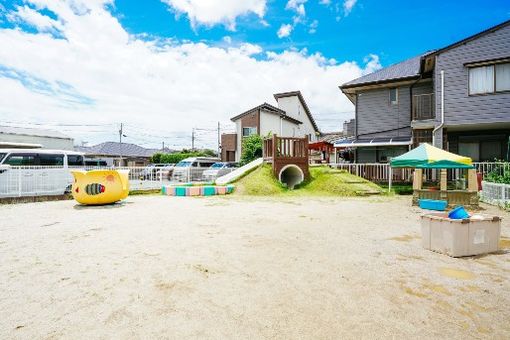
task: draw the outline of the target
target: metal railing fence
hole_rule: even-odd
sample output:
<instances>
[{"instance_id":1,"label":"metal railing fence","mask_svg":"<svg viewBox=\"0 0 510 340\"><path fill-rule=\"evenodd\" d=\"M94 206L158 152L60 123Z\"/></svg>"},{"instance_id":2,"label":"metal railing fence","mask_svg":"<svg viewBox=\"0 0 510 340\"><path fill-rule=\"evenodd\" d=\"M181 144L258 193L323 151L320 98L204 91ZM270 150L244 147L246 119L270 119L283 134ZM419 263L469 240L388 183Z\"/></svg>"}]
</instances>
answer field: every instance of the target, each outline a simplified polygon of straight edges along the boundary
<instances>
[{"instance_id":1,"label":"metal railing fence","mask_svg":"<svg viewBox=\"0 0 510 340\"><path fill-rule=\"evenodd\" d=\"M71 187L74 180L69 168L55 166L51 167L47 166L0 166L0 198L13 197L47 196L60 195L70 192ZM217 178L233 171L235 168L220 169L217 171L210 171L210 168L203 168L193 167L180 169L176 168L172 170L163 168L137 167L97 167L90 166L86 167L74 167L78 169L92 170L97 169L129 170L130 191L151 190L158 190L164 185L192 182L212 182Z\"/></svg>"}]
</instances>

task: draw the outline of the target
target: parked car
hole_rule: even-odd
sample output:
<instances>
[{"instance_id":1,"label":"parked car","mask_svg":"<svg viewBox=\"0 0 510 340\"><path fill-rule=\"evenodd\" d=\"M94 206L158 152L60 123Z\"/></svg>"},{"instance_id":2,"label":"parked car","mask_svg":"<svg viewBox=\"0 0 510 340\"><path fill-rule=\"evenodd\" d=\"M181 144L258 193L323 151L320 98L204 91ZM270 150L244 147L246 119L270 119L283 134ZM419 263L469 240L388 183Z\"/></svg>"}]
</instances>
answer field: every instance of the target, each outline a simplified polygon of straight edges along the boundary
<instances>
[{"instance_id":1,"label":"parked car","mask_svg":"<svg viewBox=\"0 0 510 340\"><path fill-rule=\"evenodd\" d=\"M172 181L184 182L193 181L198 181L202 180L203 172L209 168L214 164L220 160L218 158L206 157L190 157L192 158L187 158L176 164L172 176Z\"/></svg>"},{"instance_id":2,"label":"parked car","mask_svg":"<svg viewBox=\"0 0 510 340\"><path fill-rule=\"evenodd\" d=\"M63 194L69 191L73 182L73 178L68 169L71 167L84 167L84 157L83 153L65 150L22 149L0 149L0 197L19 196L53 195L58 194Z\"/></svg>"},{"instance_id":3,"label":"parked car","mask_svg":"<svg viewBox=\"0 0 510 340\"><path fill-rule=\"evenodd\" d=\"M157 175L157 177L158 179L160 175L165 180L171 180L175 164L166 164L158 170Z\"/></svg>"},{"instance_id":4,"label":"parked car","mask_svg":"<svg viewBox=\"0 0 510 340\"><path fill-rule=\"evenodd\" d=\"M218 178L231 172L238 167L238 163L224 162L216 162L208 169L204 171L202 176L204 181L210 182L213 181Z\"/></svg>"},{"instance_id":5,"label":"parked car","mask_svg":"<svg viewBox=\"0 0 510 340\"><path fill-rule=\"evenodd\" d=\"M159 179L159 172L166 167L170 166L172 164L149 164L141 171L140 175L140 179L143 180L155 180Z\"/></svg>"}]
</instances>

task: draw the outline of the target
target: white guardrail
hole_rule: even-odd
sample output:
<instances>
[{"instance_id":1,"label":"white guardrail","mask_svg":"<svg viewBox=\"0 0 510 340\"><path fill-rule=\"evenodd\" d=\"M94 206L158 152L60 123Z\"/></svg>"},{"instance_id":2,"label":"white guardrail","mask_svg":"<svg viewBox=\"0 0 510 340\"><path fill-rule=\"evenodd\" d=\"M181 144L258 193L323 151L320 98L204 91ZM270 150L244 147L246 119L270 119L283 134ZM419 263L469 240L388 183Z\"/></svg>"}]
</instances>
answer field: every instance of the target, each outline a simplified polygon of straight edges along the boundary
<instances>
[{"instance_id":1,"label":"white guardrail","mask_svg":"<svg viewBox=\"0 0 510 340\"><path fill-rule=\"evenodd\" d=\"M70 191L71 186L74 180L69 168L57 167L27 166L13 167L15 166L0 166L0 198L62 195ZM111 169L118 170L122 169L129 170L130 191L147 190L158 190L164 185L188 182L213 182L218 176L222 176L236 169L230 168L210 172L211 168L176 168L172 170L158 168L140 167L120 167L116 168L96 167L78 167L76 168L89 170L98 169Z\"/></svg>"}]
</instances>

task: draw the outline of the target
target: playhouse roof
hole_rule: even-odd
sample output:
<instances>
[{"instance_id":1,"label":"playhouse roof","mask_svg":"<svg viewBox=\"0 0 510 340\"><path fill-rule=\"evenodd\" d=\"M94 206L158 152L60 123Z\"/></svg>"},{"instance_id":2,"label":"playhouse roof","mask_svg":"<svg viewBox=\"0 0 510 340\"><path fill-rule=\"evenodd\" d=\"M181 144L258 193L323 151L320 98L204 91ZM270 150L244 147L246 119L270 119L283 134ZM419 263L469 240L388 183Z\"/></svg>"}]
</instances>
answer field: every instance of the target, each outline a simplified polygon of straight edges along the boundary
<instances>
[{"instance_id":1,"label":"playhouse roof","mask_svg":"<svg viewBox=\"0 0 510 340\"><path fill-rule=\"evenodd\" d=\"M400 156L393 158L390 163L392 167L408 168L437 169L464 168L471 169L473 167L471 158L458 155L451 153L435 147L429 144L425 143L418 147Z\"/></svg>"}]
</instances>

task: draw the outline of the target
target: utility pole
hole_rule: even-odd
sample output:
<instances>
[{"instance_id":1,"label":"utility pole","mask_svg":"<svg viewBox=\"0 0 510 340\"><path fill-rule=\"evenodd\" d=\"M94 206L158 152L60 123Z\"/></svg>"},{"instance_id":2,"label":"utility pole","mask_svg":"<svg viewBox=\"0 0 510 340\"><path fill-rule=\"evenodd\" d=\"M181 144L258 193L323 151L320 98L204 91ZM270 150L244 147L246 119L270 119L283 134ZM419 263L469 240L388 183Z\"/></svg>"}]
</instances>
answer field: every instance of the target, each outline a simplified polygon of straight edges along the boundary
<instances>
[{"instance_id":1,"label":"utility pole","mask_svg":"<svg viewBox=\"0 0 510 340\"><path fill-rule=\"evenodd\" d=\"M221 145L220 136L220 122L218 122L217 130L218 146L218 157L221 158L221 147L220 143Z\"/></svg>"},{"instance_id":2,"label":"utility pole","mask_svg":"<svg viewBox=\"0 0 510 340\"><path fill-rule=\"evenodd\" d=\"M119 167L123 166L122 165L122 145L123 127L123 123L120 123L119 136Z\"/></svg>"},{"instance_id":3,"label":"utility pole","mask_svg":"<svg viewBox=\"0 0 510 340\"><path fill-rule=\"evenodd\" d=\"M191 151L194 151L195 147L194 145L195 143L194 144L195 140L195 128L192 128L192 147Z\"/></svg>"},{"instance_id":4,"label":"utility pole","mask_svg":"<svg viewBox=\"0 0 510 340\"><path fill-rule=\"evenodd\" d=\"M162 145L162 150L164 153L165 148L165 144L163 140Z\"/></svg>"}]
</instances>

